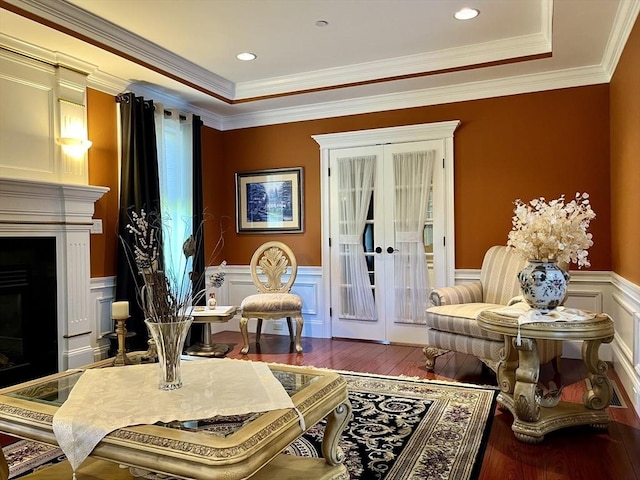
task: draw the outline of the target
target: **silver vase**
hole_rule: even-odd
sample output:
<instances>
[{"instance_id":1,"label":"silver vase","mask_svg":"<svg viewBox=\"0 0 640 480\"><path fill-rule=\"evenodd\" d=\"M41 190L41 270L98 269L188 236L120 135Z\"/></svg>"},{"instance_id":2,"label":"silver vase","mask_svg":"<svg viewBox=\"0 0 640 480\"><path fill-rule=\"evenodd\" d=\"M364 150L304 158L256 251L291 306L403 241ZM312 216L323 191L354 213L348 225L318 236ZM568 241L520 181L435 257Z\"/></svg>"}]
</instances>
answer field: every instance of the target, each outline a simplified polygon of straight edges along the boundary
<instances>
[{"instance_id":1,"label":"silver vase","mask_svg":"<svg viewBox=\"0 0 640 480\"><path fill-rule=\"evenodd\" d=\"M163 323L145 320L149 332L155 343L157 353L159 369L159 382L158 387L162 390L174 390L180 388L182 385L180 362L185 340L193 319L192 317L187 317L176 321Z\"/></svg>"}]
</instances>

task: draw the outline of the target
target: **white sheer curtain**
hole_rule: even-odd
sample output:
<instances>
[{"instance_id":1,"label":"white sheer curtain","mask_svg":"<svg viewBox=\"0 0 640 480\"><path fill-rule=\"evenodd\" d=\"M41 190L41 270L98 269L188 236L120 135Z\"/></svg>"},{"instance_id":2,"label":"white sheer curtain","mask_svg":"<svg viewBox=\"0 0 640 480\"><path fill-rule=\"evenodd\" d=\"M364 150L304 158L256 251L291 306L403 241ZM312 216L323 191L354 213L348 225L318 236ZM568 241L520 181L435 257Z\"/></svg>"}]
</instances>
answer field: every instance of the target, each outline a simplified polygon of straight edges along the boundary
<instances>
[{"instance_id":1,"label":"white sheer curtain","mask_svg":"<svg viewBox=\"0 0 640 480\"><path fill-rule=\"evenodd\" d=\"M155 104L155 115L161 207L162 212L165 271L177 288L184 289L181 298L187 298L187 293L192 287L187 273L192 270L183 253L183 244L192 233L192 200L193 196L192 167L192 115L181 114L176 110L165 110L161 104Z\"/></svg>"},{"instance_id":2,"label":"white sheer curtain","mask_svg":"<svg viewBox=\"0 0 640 480\"><path fill-rule=\"evenodd\" d=\"M340 255L340 279L341 311L339 315L344 318L350 317L367 320L376 320L377 316L372 288L369 277L362 241L362 237L372 196L374 182L376 155L369 156L338 158L339 221L340 225L339 231L338 244Z\"/></svg>"},{"instance_id":3,"label":"white sheer curtain","mask_svg":"<svg viewBox=\"0 0 640 480\"><path fill-rule=\"evenodd\" d=\"M429 287L429 280L424 250L423 232L428 210L428 201L432 180L435 151L425 151L393 154L395 190L395 242L397 251L394 260L395 302L395 321L403 323L424 323Z\"/></svg>"}]
</instances>

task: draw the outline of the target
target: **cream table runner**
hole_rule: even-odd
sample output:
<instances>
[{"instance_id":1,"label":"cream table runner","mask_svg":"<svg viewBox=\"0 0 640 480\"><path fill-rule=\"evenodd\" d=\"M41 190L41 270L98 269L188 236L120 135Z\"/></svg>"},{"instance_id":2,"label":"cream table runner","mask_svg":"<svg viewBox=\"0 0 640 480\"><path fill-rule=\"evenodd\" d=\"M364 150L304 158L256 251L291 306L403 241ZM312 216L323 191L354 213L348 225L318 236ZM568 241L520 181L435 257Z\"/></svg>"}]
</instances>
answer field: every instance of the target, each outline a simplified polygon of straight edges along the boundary
<instances>
[{"instance_id":1,"label":"cream table runner","mask_svg":"<svg viewBox=\"0 0 640 480\"><path fill-rule=\"evenodd\" d=\"M163 391L158 388L158 364L131 365L122 367L91 369L84 371L68 397L53 417L53 430L59 445L75 471L105 435L118 428L140 424L152 424L156 422L186 421L213 417L217 415L235 415L294 407L293 401L265 363L228 359L200 359L181 362L183 386L177 390Z\"/></svg>"},{"instance_id":2,"label":"cream table runner","mask_svg":"<svg viewBox=\"0 0 640 480\"><path fill-rule=\"evenodd\" d=\"M517 317L518 321L518 331L516 339L516 344L521 346L521 339L520 326L524 324L535 323L568 322L592 319L596 317L595 313L560 306L546 313L540 311L531 307L524 302L517 302L512 305L490 310L499 314L511 317Z\"/></svg>"}]
</instances>

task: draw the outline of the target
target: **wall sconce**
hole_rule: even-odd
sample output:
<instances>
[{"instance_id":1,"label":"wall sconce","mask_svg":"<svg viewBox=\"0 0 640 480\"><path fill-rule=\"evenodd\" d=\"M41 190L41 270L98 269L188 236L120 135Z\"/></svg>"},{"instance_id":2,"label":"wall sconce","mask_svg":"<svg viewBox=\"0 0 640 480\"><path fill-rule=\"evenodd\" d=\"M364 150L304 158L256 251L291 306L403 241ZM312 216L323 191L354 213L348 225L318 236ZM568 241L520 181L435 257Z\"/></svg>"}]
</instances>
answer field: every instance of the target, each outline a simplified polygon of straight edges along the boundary
<instances>
[{"instance_id":1,"label":"wall sconce","mask_svg":"<svg viewBox=\"0 0 640 480\"><path fill-rule=\"evenodd\" d=\"M88 150L92 146L92 142L90 140L86 139L67 137L62 137L57 139L57 143L61 146L64 152L69 155L75 157L82 157Z\"/></svg>"}]
</instances>

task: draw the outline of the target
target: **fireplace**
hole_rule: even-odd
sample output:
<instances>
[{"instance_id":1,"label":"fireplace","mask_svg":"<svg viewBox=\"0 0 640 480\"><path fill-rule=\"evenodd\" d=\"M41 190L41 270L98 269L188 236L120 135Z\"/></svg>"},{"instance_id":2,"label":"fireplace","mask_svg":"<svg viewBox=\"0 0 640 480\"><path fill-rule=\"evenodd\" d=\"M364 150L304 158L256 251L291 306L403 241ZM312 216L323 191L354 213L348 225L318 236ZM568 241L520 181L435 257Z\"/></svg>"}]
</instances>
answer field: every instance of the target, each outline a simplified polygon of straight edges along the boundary
<instances>
[{"instance_id":1,"label":"fireplace","mask_svg":"<svg viewBox=\"0 0 640 480\"><path fill-rule=\"evenodd\" d=\"M57 324L56 307L56 253L55 238L50 237L32 238L10 237L0 239L0 387L6 386L56 372L58 368Z\"/></svg>"},{"instance_id":2,"label":"fireplace","mask_svg":"<svg viewBox=\"0 0 640 480\"><path fill-rule=\"evenodd\" d=\"M27 376L36 376L85 365L96 360L96 325L95 311L90 304L90 233L95 202L109 189L105 187L63 184L26 180L0 178L0 283L0 354L0 362L5 361L4 373L0 373L0 383L20 369ZM14 252L5 254L5 247Z\"/></svg>"}]
</instances>

